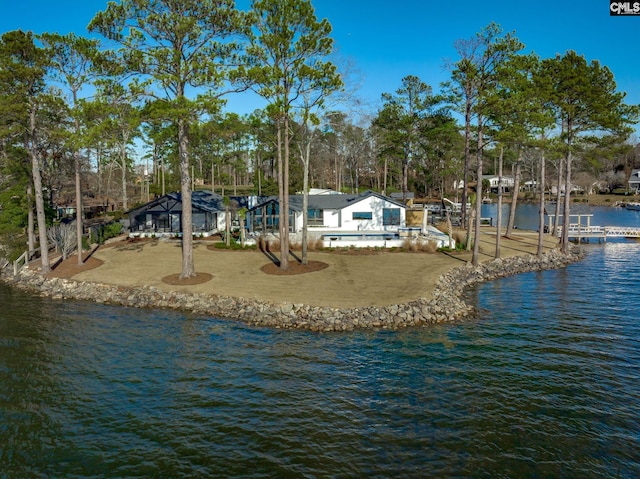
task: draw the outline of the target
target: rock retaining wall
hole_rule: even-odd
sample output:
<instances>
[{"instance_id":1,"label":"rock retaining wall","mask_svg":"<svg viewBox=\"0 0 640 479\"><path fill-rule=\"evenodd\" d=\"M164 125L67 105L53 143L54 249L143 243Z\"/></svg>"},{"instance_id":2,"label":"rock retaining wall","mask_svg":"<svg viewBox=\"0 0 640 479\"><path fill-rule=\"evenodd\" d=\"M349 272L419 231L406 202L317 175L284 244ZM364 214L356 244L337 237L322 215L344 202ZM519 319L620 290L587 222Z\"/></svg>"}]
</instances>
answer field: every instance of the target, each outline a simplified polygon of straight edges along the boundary
<instances>
[{"instance_id":1,"label":"rock retaining wall","mask_svg":"<svg viewBox=\"0 0 640 479\"><path fill-rule=\"evenodd\" d=\"M549 251L540 258L533 255L526 255L493 260L474 267L469 264L453 269L439 278L431 298L381 307L367 307L343 309L287 303L274 304L269 302L236 297L164 291L154 287L131 288L63 279L46 279L35 271L25 268L14 278L5 281L25 290L57 300L73 299L113 304L130 307L175 309L203 315L240 320L253 325L281 328L297 328L315 331L343 331L361 328L378 328L395 329L456 321L476 314L475 309L463 300L464 289L474 284L525 272L559 268L581 259L582 255L578 248L568 255L563 255L557 250Z\"/></svg>"}]
</instances>

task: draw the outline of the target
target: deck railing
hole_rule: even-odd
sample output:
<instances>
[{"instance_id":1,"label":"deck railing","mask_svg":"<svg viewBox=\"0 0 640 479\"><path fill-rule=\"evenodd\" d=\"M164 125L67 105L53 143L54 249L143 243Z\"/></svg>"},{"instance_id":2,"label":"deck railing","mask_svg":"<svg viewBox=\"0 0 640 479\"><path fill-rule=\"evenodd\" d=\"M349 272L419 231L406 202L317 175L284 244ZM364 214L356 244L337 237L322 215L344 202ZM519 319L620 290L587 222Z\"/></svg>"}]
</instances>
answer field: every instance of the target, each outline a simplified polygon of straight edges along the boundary
<instances>
[{"instance_id":1,"label":"deck railing","mask_svg":"<svg viewBox=\"0 0 640 479\"><path fill-rule=\"evenodd\" d=\"M24 267L28 261L29 256L29 252L25 251L24 253L13 262L13 266L14 276L16 276L22 267Z\"/></svg>"}]
</instances>

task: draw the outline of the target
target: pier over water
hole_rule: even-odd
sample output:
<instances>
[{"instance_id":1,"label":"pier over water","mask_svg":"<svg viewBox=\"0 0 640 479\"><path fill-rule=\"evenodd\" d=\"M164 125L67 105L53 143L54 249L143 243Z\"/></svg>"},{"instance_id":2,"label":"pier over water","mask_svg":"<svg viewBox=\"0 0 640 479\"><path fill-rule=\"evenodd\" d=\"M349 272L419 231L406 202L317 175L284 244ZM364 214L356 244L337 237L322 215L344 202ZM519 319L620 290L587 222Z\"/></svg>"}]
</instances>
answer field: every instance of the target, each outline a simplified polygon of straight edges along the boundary
<instances>
[{"instance_id":1,"label":"pier over water","mask_svg":"<svg viewBox=\"0 0 640 479\"><path fill-rule=\"evenodd\" d=\"M640 227L622 226L607 226L591 225L591 220L594 214L576 214L574 215L569 215L568 233L569 239L586 240L593 238L604 241L608 238L640 238ZM555 215L548 215L548 225L549 231L553 231L553 227ZM563 225L559 225L556 231L557 236L561 236Z\"/></svg>"}]
</instances>

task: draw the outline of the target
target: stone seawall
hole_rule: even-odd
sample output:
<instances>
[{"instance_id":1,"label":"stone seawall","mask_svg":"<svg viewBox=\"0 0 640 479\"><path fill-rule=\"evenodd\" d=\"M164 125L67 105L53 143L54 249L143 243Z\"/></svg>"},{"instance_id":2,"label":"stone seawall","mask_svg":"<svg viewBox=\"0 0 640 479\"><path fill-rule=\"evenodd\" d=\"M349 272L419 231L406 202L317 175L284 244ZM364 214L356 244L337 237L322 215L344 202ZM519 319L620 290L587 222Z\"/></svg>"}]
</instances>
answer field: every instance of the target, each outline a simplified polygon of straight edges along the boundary
<instances>
[{"instance_id":1,"label":"stone seawall","mask_svg":"<svg viewBox=\"0 0 640 479\"><path fill-rule=\"evenodd\" d=\"M273 303L237 297L164 291L154 287L128 288L110 285L55 278L48 280L35 271L25 268L14 278L4 280L15 287L57 300L74 299L119 305L128 307L172 309L186 311L196 314L238 320L254 325L282 328L296 328L317 331L343 331L361 328L378 328L395 329L456 321L475 314L475 309L463 300L464 289L474 284L525 272L561 268L582 258L581 252L576 248L568 255L562 255L559 250L549 251L540 258L533 255L525 255L493 260L474 267L469 264L453 269L439 278L431 298L381 307L366 307L345 309L286 303Z\"/></svg>"}]
</instances>

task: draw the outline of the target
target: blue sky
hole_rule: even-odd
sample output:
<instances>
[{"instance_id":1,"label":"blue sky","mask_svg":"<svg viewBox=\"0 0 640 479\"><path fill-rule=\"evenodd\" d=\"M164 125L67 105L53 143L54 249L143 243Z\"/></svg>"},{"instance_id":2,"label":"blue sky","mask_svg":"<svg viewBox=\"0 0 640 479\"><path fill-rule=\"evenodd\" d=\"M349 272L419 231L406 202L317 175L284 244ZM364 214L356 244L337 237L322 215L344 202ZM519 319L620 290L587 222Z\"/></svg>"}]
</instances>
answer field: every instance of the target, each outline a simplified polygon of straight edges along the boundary
<instances>
[{"instance_id":1,"label":"blue sky","mask_svg":"<svg viewBox=\"0 0 640 479\"><path fill-rule=\"evenodd\" d=\"M333 27L333 35L340 58L351 63L358 72L362 83L358 93L372 113L378 107L382 92L395 92L404 76L414 75L435 88L449 76L444 67L446 59L456 61L455 40L470 38L492 21L497 23L506 31L513 32L526 46L526 51L534 51L543 58L573 50L590 60L598 60L612 70L620 91L627 92L626 102L640 104L640 65L637 48L640 38L640 17L610 17L608 0L553 1L545 0L530 1L464 0L453 1L413 0L312 0L318 17L327 18ZM50 32L86 34L86 27L96 12L105 8L108 2L101 0L0 0L0 33L15 29L31 30L37 33ZM246 114L261 106L249 94L237 94L229 98L228 109ZM240 8L246 8L250 0L236 0Z\"/></svg>"}]
</instances>

